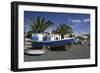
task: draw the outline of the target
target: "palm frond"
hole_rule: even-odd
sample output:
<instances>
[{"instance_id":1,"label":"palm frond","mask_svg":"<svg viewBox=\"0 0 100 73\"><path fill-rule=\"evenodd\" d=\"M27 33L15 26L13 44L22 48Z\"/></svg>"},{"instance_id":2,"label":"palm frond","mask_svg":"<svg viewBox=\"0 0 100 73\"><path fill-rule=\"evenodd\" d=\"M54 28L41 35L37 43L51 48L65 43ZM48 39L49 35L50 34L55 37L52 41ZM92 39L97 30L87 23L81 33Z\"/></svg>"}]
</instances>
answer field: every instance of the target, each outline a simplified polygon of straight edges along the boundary
<instances>
[{"instance_id":1,"label":"palm frond","mask_svg":"<svg viewBox=\"0 0 100 73\"><path fill-rule=\"evenodd\" d=\"M29 26L27 26L31 29L29 30L32 31L39 33L43 32L48 28L54 24L50 21L46 21L45 18L38 16L37 19L32 19L34 18L29 19L29 24L28 22Z\"/></svg>"}]
</instances>

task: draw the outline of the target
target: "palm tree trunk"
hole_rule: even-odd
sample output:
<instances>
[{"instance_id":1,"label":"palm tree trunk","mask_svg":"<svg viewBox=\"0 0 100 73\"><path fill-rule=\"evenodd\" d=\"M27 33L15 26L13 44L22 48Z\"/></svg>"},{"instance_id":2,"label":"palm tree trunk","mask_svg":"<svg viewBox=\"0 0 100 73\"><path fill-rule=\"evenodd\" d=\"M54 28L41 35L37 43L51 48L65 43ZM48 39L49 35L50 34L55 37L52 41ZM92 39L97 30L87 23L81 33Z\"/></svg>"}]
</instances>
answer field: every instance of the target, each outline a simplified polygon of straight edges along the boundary
<instances>
[{"instance_id":1,"label":"palm tree trunk","mask_svg":"<svg viewBox=\"0 0 100 73\"><path fill-rule=\"evenodd\" d=\"M64 34L61 34L61 39L64 39Z\"/></svg>"}]
</instances>

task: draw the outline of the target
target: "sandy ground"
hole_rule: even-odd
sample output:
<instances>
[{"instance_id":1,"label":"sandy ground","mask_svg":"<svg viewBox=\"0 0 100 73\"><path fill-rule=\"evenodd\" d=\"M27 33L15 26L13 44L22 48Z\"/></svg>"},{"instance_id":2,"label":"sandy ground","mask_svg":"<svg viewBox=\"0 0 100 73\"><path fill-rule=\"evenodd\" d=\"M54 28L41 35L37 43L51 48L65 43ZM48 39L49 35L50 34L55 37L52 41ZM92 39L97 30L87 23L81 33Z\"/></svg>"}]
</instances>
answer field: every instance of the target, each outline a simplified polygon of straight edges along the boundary
<instances>
[{"instance_id":1,"label":"sandy ground","mask_svg":"<svg viewBox=\"0 0 100 73\"><path fill-rule=\"evenodd\" d=\"M65 51L50 51L45 53L45 54L38 56L34 56L24 55L24 60L25 62L36 61L41 61L54 60L65 60L78 59L86 59L90 58L90 46L86 45L76 44L78 45L74 45L70 47L70 48Z\"/></svg>"}]
</instances>

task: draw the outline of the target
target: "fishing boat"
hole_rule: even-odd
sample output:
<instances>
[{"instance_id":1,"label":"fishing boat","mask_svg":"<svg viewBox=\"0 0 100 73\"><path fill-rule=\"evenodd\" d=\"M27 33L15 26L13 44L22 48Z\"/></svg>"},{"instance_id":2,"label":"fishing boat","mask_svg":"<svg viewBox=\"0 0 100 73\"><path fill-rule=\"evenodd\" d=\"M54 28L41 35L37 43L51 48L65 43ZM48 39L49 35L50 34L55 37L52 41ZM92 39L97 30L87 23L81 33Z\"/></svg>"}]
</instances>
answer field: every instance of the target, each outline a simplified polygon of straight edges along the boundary
<instances>
[{"instance_id":1,"label":"fishing boat","mask_svg":"<svg viewBox=\"0 0 100 73\"><path fill-rule=\"evenodd\" d=\"M72 44L75 42L75 38L67 38L61 39L60 36L56 37L57 39L53 39L52 41L52 36L49 36L49 38L47 37L43 37L43 35L42 34L38 34L36 35L32 35L32 47L41 47L45 49L47 49L44 47L50 47L48 48L53 47L57 46L55 47L59 46L63 46L69 44L67 45ZM58 39L58 38L59 38L60 39Z\"/></svg>"},{"instance_id":2,"label":"fishing boat","mask_svg":"<svg viewBox=\"0 0 100 73\"><path fill-rule=\"evenodd\" d=\"M34 41L33 39L32 44L33 48L35 46L39 47L46 46L60 46L69 44L73 44L75 41L75 39L74 38L68 38L60 40L47 41Z\"/></svg>"},{"instance_id":3,"label":"fishing boat","mask_svg":"<svg viewBox=\"0 0 100 73\"><path fill-rule=\"evenodd\" d=\"M50 38L44 37L42 36L44 35L38 34L39 35L36 34L34 35L32 35L32 41L31 39L33 49L28 49L26 52L27 54L34 55L40 55L45 54L46 51L50 50L51 47L56 47L54 46L58 47L56 46L62 46L72 44L75 42L75 38L66 38L58 40L59 39L55 40L51 40ZM36 47L40 47L43 49L39 50L41 49L37 50L34 50L34 48L36 48ZM58 38L59 38L59 37L58 36Z\"/></svg>"}]
</instances>

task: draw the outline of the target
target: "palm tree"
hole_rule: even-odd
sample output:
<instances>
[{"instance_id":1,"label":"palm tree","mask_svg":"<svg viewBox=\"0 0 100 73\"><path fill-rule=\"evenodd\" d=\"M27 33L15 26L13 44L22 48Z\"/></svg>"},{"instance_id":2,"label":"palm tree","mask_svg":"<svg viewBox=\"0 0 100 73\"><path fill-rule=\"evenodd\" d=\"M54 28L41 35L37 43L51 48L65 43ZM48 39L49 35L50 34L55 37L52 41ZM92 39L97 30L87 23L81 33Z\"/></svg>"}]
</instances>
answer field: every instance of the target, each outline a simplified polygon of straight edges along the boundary
<instances>
[{"instance_id":1,"label":"palm tree","mask_svg":"<svg viewBox=\"0 0 100 73\"><path fill-rule=\"evenodd\" d=\"M64 36L64 35L69 34L71 34L73 32L72 28L68 25L64 24L60 24L60 25L56 27L58 28L54 31L53 32L61 34L61 37L63 40Z\"/></svg>"},{"instance_id":2,"label":"palm tree","mask_svg":"<svg viewBox=\"0 0 100 73\"><path fill-rule=\"evenodd\" d=\"M75 34L70 33L70 34L67 36L71 38L76 36L75 35Z\"/></svg>"},{"instance_id":3,"label":"palm tree","mask_svg":"<svg viewBox=\"0 0 100 73\"><path fill-rule=\"evenodd\" d=\"M48 20L47 22L45 19L46 18L40 17L38 16L36 20L35 20L32 18L30 19L29 24L30 31L34 32L35 33L42 33L48 28L54 24L52 22Z\"/></svg>"}]
</instances>

